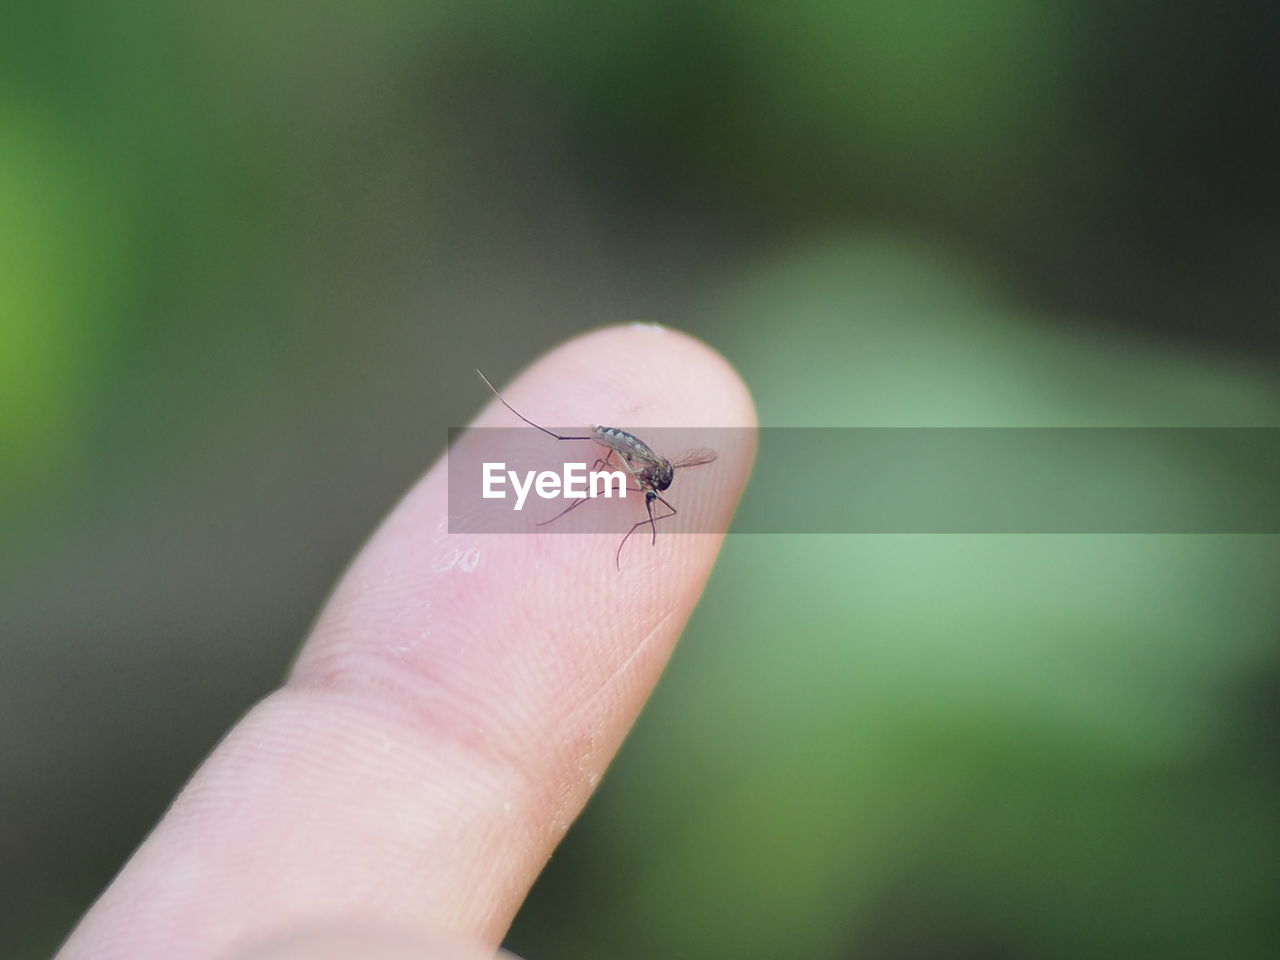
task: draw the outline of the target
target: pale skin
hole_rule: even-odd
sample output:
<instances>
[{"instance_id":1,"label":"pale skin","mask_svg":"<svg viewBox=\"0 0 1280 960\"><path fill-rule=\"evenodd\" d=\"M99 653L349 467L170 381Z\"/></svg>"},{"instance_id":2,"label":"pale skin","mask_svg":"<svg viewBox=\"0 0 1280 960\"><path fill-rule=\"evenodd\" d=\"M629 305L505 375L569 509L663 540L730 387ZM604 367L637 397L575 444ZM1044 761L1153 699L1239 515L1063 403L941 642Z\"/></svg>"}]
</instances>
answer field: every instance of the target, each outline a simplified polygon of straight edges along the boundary
<instances>
[{"instance_id":1,"label":"pale skin","mask_svg":"<svg viewBox=\"0 0 1280 960\"><path fill-rule=\"evenodd\" d=\"M446 529L446 471L438 462L397 505L340 579L282 687L259 703L230 731L64 945L57 960L240 960L408 960L472 960L492 956L533 881L595 787L647 698L705 585L723 538L719 532L631 538L620 573L613 562L616 539L592 536L449 534ZM594 422L754 428L750 395L728 364L706 346L674 331L621 326L583 335L545 356L502 390L508 401L553 423ZM751 431L743 429L741 448L722 451L697 484L682 478L681 515L694 506L703 511L703 529L725 529L755 456ZM511 414L493 400L475 424L512 427Z\"/></svg>"}]
</instances>

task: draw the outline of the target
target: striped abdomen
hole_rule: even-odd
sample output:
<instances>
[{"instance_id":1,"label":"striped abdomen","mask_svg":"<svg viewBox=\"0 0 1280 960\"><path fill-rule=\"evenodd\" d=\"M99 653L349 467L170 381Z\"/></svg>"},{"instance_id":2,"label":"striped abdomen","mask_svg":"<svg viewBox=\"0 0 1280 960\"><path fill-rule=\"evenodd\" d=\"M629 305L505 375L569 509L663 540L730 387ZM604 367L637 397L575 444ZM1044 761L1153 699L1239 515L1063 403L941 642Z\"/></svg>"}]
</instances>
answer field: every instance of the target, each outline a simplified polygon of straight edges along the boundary
<instances>
[{"instance_id":1,"label":"striped abdomen","mask_svg":"<svg viewBox=\"0 0 1280 960\"><path fill-rule=\"evenodd\" d=\"M594 425L592 429L593 436L603 445L618 453L625 461L632 472L642 484L661 490L667 489L673 478L673 469L669 461L655 453L647 444L632 434L614 427Z\"/></svg>"}]
</instances>

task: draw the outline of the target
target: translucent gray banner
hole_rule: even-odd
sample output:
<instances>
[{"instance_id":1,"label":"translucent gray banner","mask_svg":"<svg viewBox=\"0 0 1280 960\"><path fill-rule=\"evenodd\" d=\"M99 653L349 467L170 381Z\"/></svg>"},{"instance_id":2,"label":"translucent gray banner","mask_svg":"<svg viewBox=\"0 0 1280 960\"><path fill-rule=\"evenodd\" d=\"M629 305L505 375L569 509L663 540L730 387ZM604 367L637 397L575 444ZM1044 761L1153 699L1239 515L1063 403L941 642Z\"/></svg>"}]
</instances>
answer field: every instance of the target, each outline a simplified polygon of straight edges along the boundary
<instances>
[{"instance_id":1,"label":"translucent gray banner","mask_svg":"<svg viewBox=\"0 0 1280 960\"><path fill-rule=\"evenodd\" d=\"M659 524L663 533L708 532L706 505L736 481L749 458L753 435L759 444L755 467L732 529L748 533L1280 533L1280 428L766 428L755 432L732 428L637 428L633 431L662 459L699 449L717 452L716 461L674 471L670 485L659 492L679 513ZM562 474L566 462L589 466L609 450L592 440L558 441L531 428L452 430L449 463L450 531L455 532L623 532L647 515L644 493L633 489L623 497L590 499L552 522L573 499L540 497L532 480L521 510L516 510L516 488L532 471ZM517 475L489 485L488 493L505 490L507 497L483 496L484 464L500 464ZM608 468L625 472L614 455ZM584 435L590 431L578 428L560 432Z\"/></svg>"}]
</instances>

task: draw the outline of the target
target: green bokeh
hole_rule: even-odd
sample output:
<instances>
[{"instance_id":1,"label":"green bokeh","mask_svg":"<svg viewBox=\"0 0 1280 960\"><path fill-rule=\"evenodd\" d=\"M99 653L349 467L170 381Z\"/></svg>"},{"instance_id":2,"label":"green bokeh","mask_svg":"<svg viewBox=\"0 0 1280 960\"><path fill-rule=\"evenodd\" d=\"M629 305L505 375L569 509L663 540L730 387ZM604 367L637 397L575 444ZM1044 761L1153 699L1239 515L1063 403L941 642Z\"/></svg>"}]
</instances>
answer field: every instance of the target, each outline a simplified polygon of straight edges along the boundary
<instances>
[{"instance_id":1,"label":"green bokeh","mask_svg":"<svg viewBox=\"0 0 1280 960\"><path fill-rule=\"evenodd\" d=\"M703 336L738 366L768 426L1276 426L1276 109L1266 9L1201 2L1166 8L976 0L958 5L805 3L185 4L143 3L12 3L0 17L0 719L0 956L47 957L221 733L276 682L326 591L369 529L484 401L471 368L503 376L569 335L607 322L658 320ZM1280 685L1280 545L1273 536L734 536L669 672L597 797L538 885L509 942L531 960L558 957L1273 956L1280 840L1274 704ZM1177 483L1230 483L1235 463L1216 449L1184 450ZM792 491L749 488L752 510Z\"/></svg>"}]
</instances>

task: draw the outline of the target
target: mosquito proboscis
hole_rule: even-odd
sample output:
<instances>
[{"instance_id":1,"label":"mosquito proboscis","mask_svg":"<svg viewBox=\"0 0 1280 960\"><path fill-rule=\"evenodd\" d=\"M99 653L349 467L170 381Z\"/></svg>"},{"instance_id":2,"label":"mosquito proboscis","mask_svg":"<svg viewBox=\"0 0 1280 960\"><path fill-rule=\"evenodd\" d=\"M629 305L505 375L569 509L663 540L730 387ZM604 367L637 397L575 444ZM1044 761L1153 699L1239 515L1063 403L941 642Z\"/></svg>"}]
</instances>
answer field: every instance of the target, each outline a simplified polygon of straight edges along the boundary
<instances>
[{"instance_id":1,"label":"mosquito proboscis","mask_svg":"<svg viewBox=\"0 0 1280 960\"><path fill-rule=\"evenodd\" d=\"M636 484L636 492L644 492L647 518L636 522L624 536L615 554L615 564L620 572L620 558L622 550L630 536L645 525L651 526L651 546L656 545L656 522L677 515L678 511L661 493L671 487L676 470L707 464L716 460L717 454L712 450L701 448L685 452L674 460L662 456L634 434L616 427L591 424L586 435L562 435L540 425L522 414L506 401L484 374L477 369L477 373L500 402L522 421L559 441L592 441L605 447L609 452L597 459L592 469L607 466L615 454ZM576 500L554 517L540 522L539 526L552 523L590 498L583 497ZM654 507L655 500L666 507L669 512L655 515Z\"/></svg>"}]
</instances>

